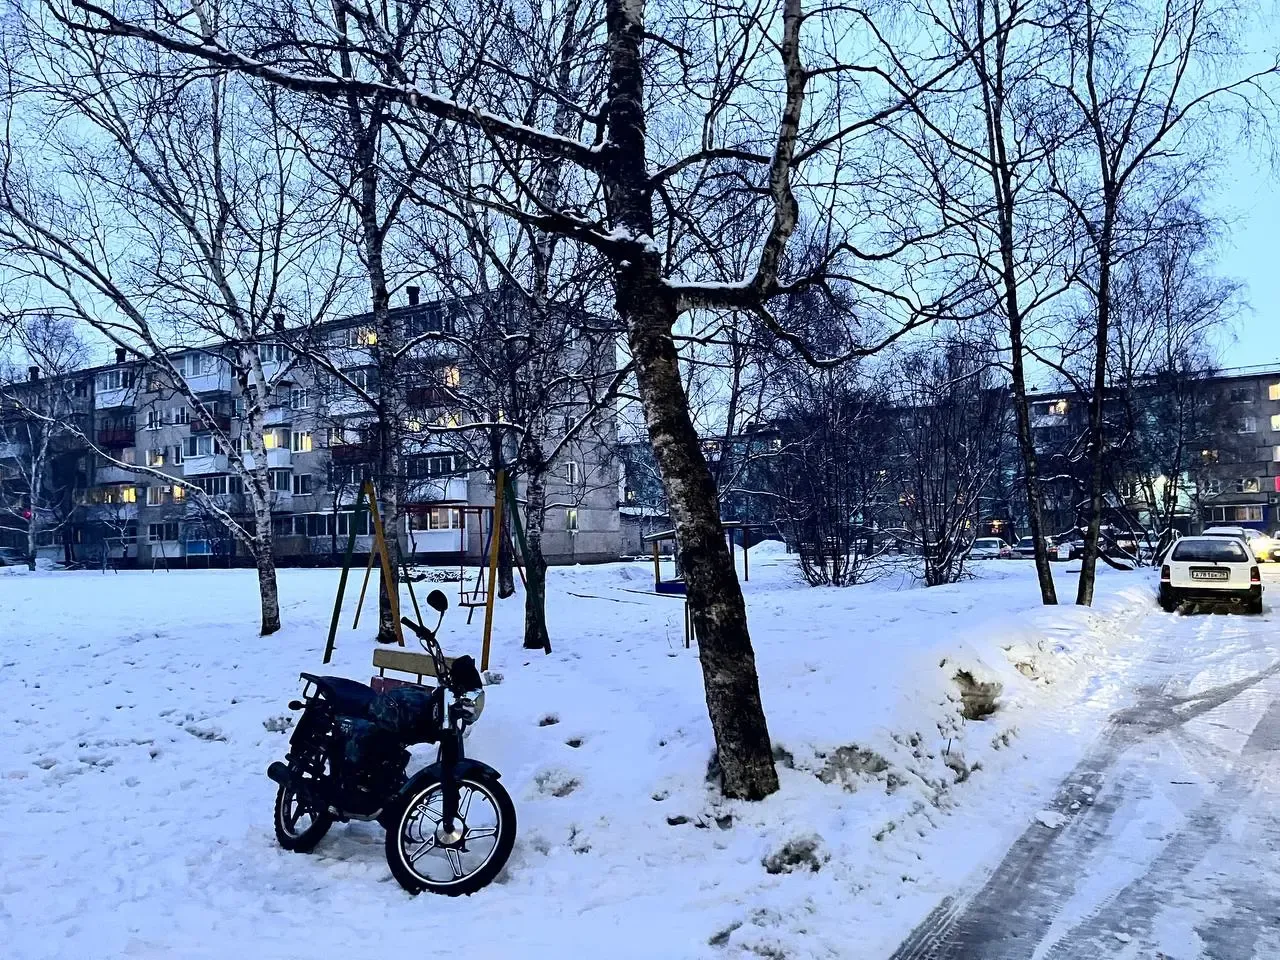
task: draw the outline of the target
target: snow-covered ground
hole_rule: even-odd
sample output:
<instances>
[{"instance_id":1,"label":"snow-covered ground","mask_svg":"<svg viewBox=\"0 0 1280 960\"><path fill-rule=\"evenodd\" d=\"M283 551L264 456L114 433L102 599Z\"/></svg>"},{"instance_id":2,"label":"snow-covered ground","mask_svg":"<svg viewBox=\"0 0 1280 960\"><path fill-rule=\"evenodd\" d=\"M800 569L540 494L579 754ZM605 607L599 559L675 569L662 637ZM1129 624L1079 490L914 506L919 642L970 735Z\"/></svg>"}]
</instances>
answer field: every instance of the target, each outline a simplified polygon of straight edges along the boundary
<instances>
[{"instance_id":1,"label":"snow-covered ground","mask_svg":"<svg viewBox=\"0 0 1280 960\"><path fill-rule=\"evenodd\" d=\"M332 570L282 570L283 631L267 639L257 637L253 571L0 574L0 955L20 958L388 956L398 950L458 953L476 958L599 955L613 958L886 957L938 901L1045 815L1056 788L1118 708L1137 702L1132 672L1147 654L1142 626L1153 610L1151 574L1102 572L1094 608L1041 608L1030 563L988 561L975 581L926 591L903 578L842 590L799 586L791 561L766 544L754 550L747 596L764 702L781 767L782 791L758 805L720 801L706 779L712 745L695 650L683 649L680 601L652 595L650 566L640 563L552 569L549 602L555 652L547 657L520 649L521 601L498 603L492 669L501 675L467 750L500 770L517 804L520 836L500 882L470 898L408 897L389 876L376 824L338 825L310 857L284 853L273 842L267 765L284 754L288 733L272 732L300 687L297 672L318 671L338 573ZM352 633L348 608L331 672L366 679L372 646L366 629ZM1003 686L995 714L978 722L961 717L959 671ZM448 653L478 652L480 625L454 610L442 635ZM764 864L787 847L809 852L790 872L772 873ZM1074 577L1059 563L1060 592L1074 593Z\"/></svg>"}]
</instances>

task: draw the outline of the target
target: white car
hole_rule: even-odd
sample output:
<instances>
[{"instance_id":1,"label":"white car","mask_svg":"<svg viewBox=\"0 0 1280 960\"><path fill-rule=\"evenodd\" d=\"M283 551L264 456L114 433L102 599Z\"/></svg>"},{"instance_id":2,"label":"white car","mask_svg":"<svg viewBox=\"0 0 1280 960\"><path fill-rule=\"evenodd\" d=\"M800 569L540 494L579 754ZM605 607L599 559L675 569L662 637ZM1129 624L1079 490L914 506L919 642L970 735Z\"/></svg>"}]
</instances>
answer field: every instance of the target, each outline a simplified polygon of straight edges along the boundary
<instances>
[{"instance_id":1,"label":"white car","mask_svg":"<svg viewBox=\"0 0 1280 960\"><path fill-rule=\"evenodd\" d=\"M1238 526L1214 526L1203 531L1203 536L1211 536L1232 537L1242 540L1250 549L1260 562L1275 561L1280 561L1280 544L1263 532L1255 529Z\"/></svg>"},{"instance_id":2,"label":"white car","mask_svg":"<svg viewBox=\"0 0 1280 960\"><path fill-rule=\"evenodd\" d=\"M969 559L992 559L1007 558L1011 556L1012 550L1006 542L999 538L980 538L975 540L968 552Z\"/></svg>"},{"instance_id":3,"label":"white car","mask_svg":"<svg viewBox=\"0 0 1280 960\"><path fill-rule=\"evenodd\" d=\"M1159 605L1167 611L1174 611L1183 601L1195 601L1243 605L1247 613L1261 614L1263 590L1258 562L1246 545L1239 538L1223 536L1183 537L1177 541L1164 559L1159 590Z\"/></svg>"}]
</instances>

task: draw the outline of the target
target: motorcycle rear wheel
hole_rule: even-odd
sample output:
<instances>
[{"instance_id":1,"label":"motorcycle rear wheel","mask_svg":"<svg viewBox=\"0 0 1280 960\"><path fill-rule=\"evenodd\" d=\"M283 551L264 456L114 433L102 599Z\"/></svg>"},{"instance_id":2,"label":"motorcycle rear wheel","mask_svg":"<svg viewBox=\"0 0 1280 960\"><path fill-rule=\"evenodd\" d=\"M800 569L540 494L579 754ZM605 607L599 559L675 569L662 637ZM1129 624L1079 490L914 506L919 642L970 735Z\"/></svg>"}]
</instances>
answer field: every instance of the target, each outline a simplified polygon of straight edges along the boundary
<instances>
[{"instance_id":1,"label":"motorcycle rear wheel","mask_svg":"<svg viewBox=\"0 0 1280 960\"><path fill-rule=\"evenodd\" d=\"M491 883L504 867L513 849L516 832L516 816L513 803L501 783L489 777L465 776L459 782L459 818L455 825L461 827L461 840L453 845L441 844L436 832L442 812L442 788L439 782L427 784L409 796L394 818L387 832L385 845L387 862L396 879L404 889L413 894L425 891L450 896L470 895Z\"/></svg>"},{"instance_id":2,"label":"motorcycle rear wheel","mask_svg":"<svg viewBox=\"0 0 1280 960\"><path fill-rule=\"evenodd\" d=\"M281 785L277 791L274 815L275 835L280 846L286 850L302 853L310 853L333 825L333 818L327 811L315 809L315 801L305 801L292 785Z\"/></svg>"}]
</instances>

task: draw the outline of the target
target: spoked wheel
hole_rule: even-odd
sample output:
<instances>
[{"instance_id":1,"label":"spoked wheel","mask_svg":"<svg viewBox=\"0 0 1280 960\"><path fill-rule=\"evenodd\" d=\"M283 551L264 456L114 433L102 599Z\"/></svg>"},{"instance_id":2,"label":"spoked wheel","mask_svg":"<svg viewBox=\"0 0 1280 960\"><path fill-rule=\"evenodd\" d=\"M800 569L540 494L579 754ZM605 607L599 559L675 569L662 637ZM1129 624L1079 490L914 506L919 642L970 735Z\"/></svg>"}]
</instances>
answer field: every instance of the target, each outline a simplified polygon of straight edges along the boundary
<instances>
[{"instance_id":1,"label":"spoked wheel","mask_svg":"<svg viewBox=\"0 0 1280 960\"><path fill-rule=\"evenodd\" d=\"M499 782L486 778L463 777L459 783L458 815L450 832L444 831L442 789L439 782L429 784L412 794L387 832L386 843L387 861L397 881L412 894L426 891L453 896L473 893L492 882L505 864L513 848L516 829L515 811L510 797Z\"/></svg>"},{"instance_id":2,"label":"spoked wheel","mask_svg":"<svg viewBox=\"0 0 1280 960\"><path fill-rule=\"evenodd\" d=\"M312 795L310 791L300 792L292 785L281 785L277 792L274 818L276 838L282 848L295 852L310 853L328 831L333 822L333 818Z\"/></svg>"}]
</instances>

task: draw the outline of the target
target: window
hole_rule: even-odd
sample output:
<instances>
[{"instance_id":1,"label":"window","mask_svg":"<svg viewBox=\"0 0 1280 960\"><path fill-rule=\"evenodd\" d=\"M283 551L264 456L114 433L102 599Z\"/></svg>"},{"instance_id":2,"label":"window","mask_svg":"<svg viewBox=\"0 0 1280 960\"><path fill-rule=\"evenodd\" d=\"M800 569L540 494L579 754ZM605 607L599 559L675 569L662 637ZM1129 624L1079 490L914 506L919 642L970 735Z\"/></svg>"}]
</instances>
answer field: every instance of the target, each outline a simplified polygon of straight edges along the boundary
<instances>
[{"instance_id":1,"label":"window","mask_svg":"<svg viewBox=\"0 0 1280 960\"><path fill-rule=\"evenodd\" d=\"M335 489L348 485L353 486L361 482L363 469L357 464L338 463L340 464L331 464L330 470L331 484Z\"/></svg>"},{"instance_id":2,"label":"window","mask_svg":"<svg viewBox=\"0 0 1280 960\"><path fill-rule=\"evenodd\" d=\"M264 432L263 436L264 446L267 451L281 447L282 431L272 430Z\"/></svg>"},{"instance_id":3,"label":"window","mask_svg":"<svg viewBox=\"0 0 1280 960\"><path fill-rule=\"evenodd\" d=\"M1243 546L1239 541L1223 537L1211 539L1206 538L1180 542L1175 547L1171 557L1173 561L1228 562L1245 562L1248 558Z\"/></svg>"},{"instance_id":4,"label":"window","mask_svg":"<svg viewBox=\"0 0 1280 960\"><path fill-rule=\"evenodd\" d=\"M569 461L566 465L566 479L569 484L575 485L581 482L581 473L582 475L581 465L576 461Z\"/></svg>"},{"instance_id":5,"label":"window","mask_svg":"<svg viewBox=\"0 0 1280 960\"><path fill-rule=\"evenodd\" d=\"M1235 506L1218 506L1206 508L1204 512L1206 521L1221 523L1261 522L1263 510L1262 505L1237 505Z\"/></svg>"},{"instance_id":6,"label":"window","mask_svg":"<svg viewBox=\"0 0 1280 960\"><path fill-rule=\"evenodd\" d=\"M203 477L194 478L192 482L210 496L224 496L229 492L228 475L212 475Z\"/></svg>"},{"instance_id":7,"label":"window","mask_svg":"<svg viewBox=\"0 0 1280 960\"><path fill-rule=\"evenodd\" d=\"M152 467L161 467L165 465L166 458L165 453L165 448L147 449L145 456L145 465Z\"/></svg>"},{"instance_id":8,"label":"window","mask_svg":"<svg viewBox=\"0 0 1280 960\"><path fill-rule=\"evenodd\" d=\"M183 451L186 458L209 456L214 454L214 442L211 434L201 434L185 438Z\"/></svg>"},{"instance_id":9,"label":"window","mask_svg":"<svg viewBox=\"0 0 1280 960\"><path fill-rule=\"evenodd\" d=\"M153 543L162 541L175 542L179 540L179 523L174 522L152 523L148 525L148 540Z\"/></svg>"},{"instance_id":10,"label":"window","mask_svg":"<svg viewBox=\"0 0 1280 960\"><path fill-rule=\"evenodd\" d=\"M313 478L311 474L295 474L292 479L292 492L296 495L308 495L312 493L312 480Z\"/></svg>"},{"instance_id":11,"label":"window","mask_svg":"<svg viewBox=\"0 0 1280 960\"><path fill-rule=\"evenodd\" d=\"M1238 493L1259 493L1259 482L1258 478L1251 478L1239 478L1234 481L1234 491Z\"/></svg>"},{"instance_id":12,"label":"window","mask_svg":"<svg viewBox=\"0 0 1280 960\"><path fill-rule=\"evenodd\" d=\"M344 375L359 391L368 392L375 388L377 383L376 370L365 368L343 371Z\"/></svg>"},{"instance_id":13,"label":"window","mask_svg":"<svg viewBox=\"0 0 1280 960\"><path fill-rule=\"evenodd\" d=\"M176 444L171 449L171 462L174 466L181 465L183 461L183 444Z\"/></svg>"},{"instance_id":14,"label":"window","mask_svg":"<svg viewBox=\"0 0 1280 960\"><path fill-rule=\"evenodd\" d=\"M1268 396L1271 401L1280 401L1280 383L1276 383L1268 385Z\"/></svg>"},{"instance_id":15,"label":"window","mask_svg":"<svg viewBox=\"0 0 1280 960\"><path fill-rule=\"evenodd\" d=\"M205 373L209 366L204 355L197 353L189 353L180 358L177 368L180 374L185 378L195 377Z\"/></svg>"},{"instance_id":16,"label":"window","mask_svg":"<svg viewBox=\"0 0 1280 960\"><path fill-rule=\"evenodd\" d=\"M353 327L346 330L346 342L348 346L353 347L373 346L377 344L378 340L376 332L369 328Z\"/></svg>"},{"instance_id":17,"label":"window","mask_svg":"<svg viewBox=\"0 0 1280 960\"><path fill-rule=\"evenodd\" d=\"M1280 462L1280 444L1272 447L1272 458L1273 462Z\"/></svg>"},{"instance_id":18,"label":"window","mask_svg":"<svg viewBox=\"0 0 1280 960\"><path fill-rule=\"evenodd\" d=\"M189 408L185 406L171 407L169 420L176 425L187 424L190 420L190 413Z\"/></svg>"},{"instance_id":19,"label":"window","mask_svg":"<svg viewBox=\"0 0 1280 960\"><path fill-rule=\"evenodd\" d=\"M282 363L286 360L287 354L287 349L284 344L276 343L259 344L257 349L260 362L264 364L273 363Z\"/></svg>"},{"instance_id":20,"label":"window","mask_svg":"<svg viewBox=\"0 0 1280 960\"><path fill-rule=\"evenodd\" d=\"M443 378L444 384L448 387L455 388L459 386L461 381L460 369L456 366L451 365L445 367L443 371Z\"/></svg>"},{"instance_id":21,"label":"window","mask_svg":"<svg viewBox=\"0 0 1280 960\"><path fill-rule=\"evenodd\" d=\"M174 502L180 502L184 500L186 496L186 490L184 487L175 485L171 488L172 492L172 498Z\"/></svg>"},{"instance_id":22,"label":"window","mask_svg":"<svg viewBox=\"0 0 1280 960\"><path fill-rule=\"evenodd\" d=\"M289 407L294 410L308 409L311 405L310 389L306 388L294 388L289 395Z\"/></svg>"},{"instance_id":23,"label":"window","mask_svg":"<svg viewBox=\"0 0 1280 960\"><path fill-rule=\"evenodd\" d=\"M146 502L148 506L159 506L168 501L168 494L171 488L167 486L151 484L146 489Z\"/></svg>"},{"instance_id":24,"label":"window","mask_svg":"<svg viewBox=\"0 0 1280 960\"><path fill-rule=\"evenodd\" d=\"M106 391L130 388L135 384L135 371L128 369L114 369L98 375L98 390Z\"/></svg>"},{"instance_id":25,"label":"window","mask_svg":"<svg viewBox=\"0 0 1280 960\"><path fill-rule=\"evenodd\" d=\"M156 430L164 425L164 416L163 411L151 409L147 411L145 429L150 430Z\"/></svg>"},{"instance_id":26,"label":"window","mask_svg":"<svg viewBox=\"0 0 1280 960\"><path fill-rule=\"evenodd\" d=\"M1231 388L1229 395L1230 402L1235 403L1250 403L1254 401L1253 391L1248 387Z\"/></svg>"},{"instance_id":27,"label":"window","mask_svg":"<svg viewBox=\"0 0 1280 960\"><path fill-rule=\"evenodd\" d=\"M370 515L368 511L361 511L358 515L353 511L348 510L338 513L337 532L339 536L350 536L352 517L356 516L355 527L356 535L361 536L370 535Z\"/></svg>"},{"instance_id":28,"label":"window","mask_svg":"<svg viewBox=\"0 0 1280 960\"><path fill-rule=\"evenodd\" d=\"M1209 495L1216 495L1221 493L1222 486L1220 478L1212 477L1206 479L1204 483L1204 492Z\"/></svg>"},{"instance_id":29,"label":"window","mask_svg":"<svg viewBox=\"0 0 1280 960\"><path fill-rule=\"evenodd\" d=\"M291 450L294 452L310 452L313 448L311 431L293 431L291 435Z\"/></svg>"},{"instance_id":30,"label":"window","mask_svg":"<svg viewBox=\"0 0 1280 960\"><path fill-rule=\"evenodd\" d=\"M328 537L333 535L335 530L335 520L333 514L328 513L293 514L291 531L293 535L311 537Z\"/></svg>"},{"instance_id":31,"label":"window","mask_svg":"<svg viewBox=\"0 0 1280 960\"><path fill-rule=\"evenodd\" d=\"M1242 434L1257 433L1257 418L1250 416L1242 418L1236 431Z\"/></svg>"},{"instance_id":32,"label":"window","mask_svg":"<svg viewBox=\"0 0 1280 960\"><path fill-rule=\"evenodd\" d=\"M1216 462L1219 458L1219 451L1215 449L1205 449L1201 451L1202 460L1209 462Z\"/></svg>"},{"instance_id":33,"label":"window","mask_svg":"<svg viewBox=\"0 0 1280 960\"><path fill-rule=\"evenodd\" d=\"M575 508L568 508L565 513L565 527L568 532L577 532L579 528L578 525L578 510Z\"/></svg>"},{"instance_id":34,"label":"window","mask_svg":"<svg viewBox=\"0 0 1280 960\"><path fill-rule=\"evenodd\" d=\"M292 470L288 469L275 469L270 471L271 489L278 492L289 493L292 491Z\"/></svg>"},{"instance_id":35,"label":"window","mask_svg":"<svg viewBox=\"0 0 1280 960\"><path fill-rule=\"evenodd\" d=\"M465 472L467 465L465 457L459 454L419 456L405 458L405 467L407 476L411 479L417 479L439 477Z\"/></svg>"},{"instance_id":36,"label":"window","mask_svg":"<svg viewBox=\"0 0 1280 960\"><path fill-rule=\"evenodd\" d=\"M454 507L433 507L431 508L412 510L408 516L410 530L438 530L461 529L463 525L462 511Z\"/></svg>"},{"instance_id":37,"label":"window","mask_svg":"<svg viewBox=\"0 0 1280 960\"><path fill-rule=\"evenodd\" d=\"M147 375L147 392L160 392L166 389L167 385L163 374L156 372L152 372Z\"/></svg>"}]
</instances>

